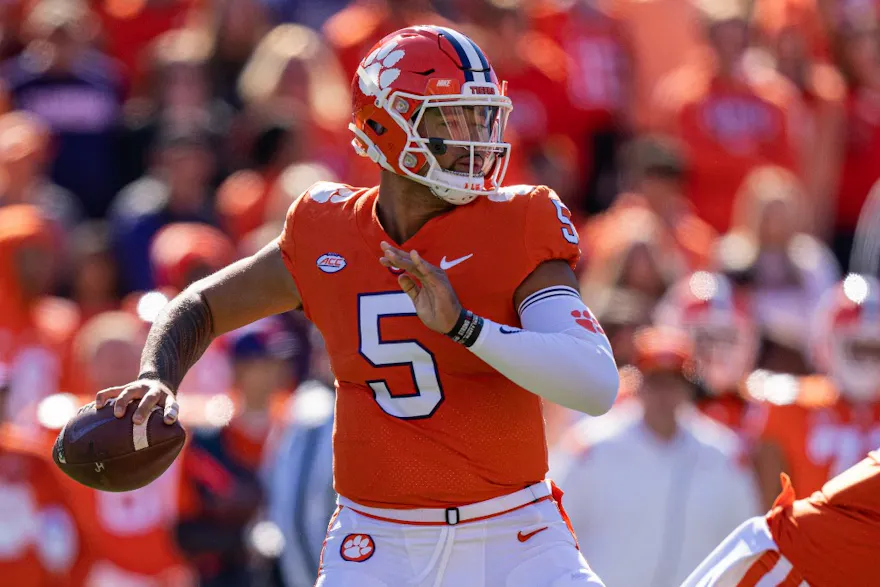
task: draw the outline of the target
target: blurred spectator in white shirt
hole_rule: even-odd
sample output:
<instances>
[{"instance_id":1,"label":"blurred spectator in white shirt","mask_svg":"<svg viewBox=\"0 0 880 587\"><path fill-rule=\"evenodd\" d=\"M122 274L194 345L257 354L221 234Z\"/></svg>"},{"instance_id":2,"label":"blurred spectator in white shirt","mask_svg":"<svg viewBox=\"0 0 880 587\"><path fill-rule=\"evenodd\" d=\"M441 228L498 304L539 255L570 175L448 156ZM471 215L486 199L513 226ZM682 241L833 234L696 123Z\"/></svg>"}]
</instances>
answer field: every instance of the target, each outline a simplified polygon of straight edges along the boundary
<instances>
[{"instance_id":1,"label":"blurred spectator in white shirt","mask_svg":"<svg viewBox=\"0 0 880 587\"><path fill-rule=\"evenodd\" d=\"M812 315L822 294L835 284L840 277L840 268L832 252L826 245L809 234L810 224L808 200L799 181L790 171L779 167L768 166L757 168L746 177L735 202L732 229L718 242L717 261L721 270L732 278L736 285L751 294L757 321L763 336L762 355L758 366L769 370L802 374L809 372L804 357L804 344L809 337L807 316Z\"/></svg>"},{"instance_id":2,"label":"blurred spectator in white shirt","mask_svg":"<svg viewBox=\"0 0 880 587\"><path fill-rule=\"evenodd\" d=\"M734 433L697 412L689 403L695 389L690 380L692 350L687 336L678 330L650 328L638 332L635 339L636 356L635 365L643 375L635 400L621 404L606 417L582 420L574 429L570 441L562 444L566 453L554 455L551 473L568 493L564 504L577 534L583 554L606 584L633 587L670 587L679 585L697 563L738 524L759 512L758 496L751 471L741 463L742 450Z\"/></svg>"}]
</instances>

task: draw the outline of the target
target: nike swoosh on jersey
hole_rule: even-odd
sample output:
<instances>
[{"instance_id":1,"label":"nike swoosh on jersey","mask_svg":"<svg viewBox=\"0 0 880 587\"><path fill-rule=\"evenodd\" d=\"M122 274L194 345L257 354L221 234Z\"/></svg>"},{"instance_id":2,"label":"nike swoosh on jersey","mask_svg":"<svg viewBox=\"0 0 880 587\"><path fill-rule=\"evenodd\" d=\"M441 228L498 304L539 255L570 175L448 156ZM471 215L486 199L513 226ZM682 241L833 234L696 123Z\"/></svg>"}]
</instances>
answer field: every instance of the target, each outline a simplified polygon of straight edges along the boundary
<instances>
[{"instance_id":1,"label":"nike swoosh on jersey","mask_svg":"<svg viewBox=\"0 0 880 587\"><path fill-rule=\"evenodd\" d=\"M471 253L471 254L449 261L448 262L445 255L440 262L440 268L445 271L471 258L475 254Z\"/></svg>"},{"instance_id":2,"label":"nike swoosh on jersey","mask_svg":"<svg viewBox=\"0 0 880 587\"><path fill-rule=\"evenodd\" d=\"M518 540L521 542L525 542L535 535L548 529L546 526L541 528L525 534L521 530L517 535Z\"/></svg>"},{"instance_id":3,"label":"nike swoosh on jersey","mask_svg":"<svg viewBox=\"0 0 880 587\"><path fill-rule=\"evenodd\" d=\"M509 328L503 325L499 327L500 332L504 334L509 334L518 333L522 331L522 329L513 328Z\"/></svg>"}]
</instances>

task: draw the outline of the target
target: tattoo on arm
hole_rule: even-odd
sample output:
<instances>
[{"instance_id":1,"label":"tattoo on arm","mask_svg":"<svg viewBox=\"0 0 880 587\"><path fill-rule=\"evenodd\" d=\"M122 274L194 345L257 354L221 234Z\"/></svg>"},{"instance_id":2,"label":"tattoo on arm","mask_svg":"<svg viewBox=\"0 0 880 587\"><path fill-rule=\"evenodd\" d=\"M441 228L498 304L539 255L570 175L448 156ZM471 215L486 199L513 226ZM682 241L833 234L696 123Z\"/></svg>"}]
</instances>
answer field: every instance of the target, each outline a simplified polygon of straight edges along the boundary
<instances>
[{"instance_id":1,"label":"tattoo on arm","mask_svg":"<svg viewBox=\"0 0 880 587\"><path fill-rule=\"evenodd\" d=\"M209 307L201 294L196 292L185 292L170 302L151 327L141 359L141 370L139 378L148 379L158 379L176 392L177 388L187 372L198 360L213 340L213 318Z\"/></svg>"}]
</instances>

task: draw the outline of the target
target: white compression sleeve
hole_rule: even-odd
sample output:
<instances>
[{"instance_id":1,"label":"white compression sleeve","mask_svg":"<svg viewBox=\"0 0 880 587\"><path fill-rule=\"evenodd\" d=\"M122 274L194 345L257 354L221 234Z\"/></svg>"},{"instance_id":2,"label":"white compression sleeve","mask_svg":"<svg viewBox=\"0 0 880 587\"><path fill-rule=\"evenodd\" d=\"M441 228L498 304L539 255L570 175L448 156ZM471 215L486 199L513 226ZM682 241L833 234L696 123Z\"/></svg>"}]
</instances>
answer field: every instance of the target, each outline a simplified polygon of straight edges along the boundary
<instances>
[{"instance_id":1,"label":"white compression sleeve","mask_svg":"<svg viewBox=\"0 0 880 587\"><path fill-rule=\"evenodd\" d=\"M619 381L618 372L609 342L576 290L570 287L556 286L536 292L523 301L519 309L523 329L514 328L483 319L482 330L470 349L474 354L512 381L529 391L557 404L595 416L603 414L610 409L616 399Z\"/></svg>"}]
</instances>

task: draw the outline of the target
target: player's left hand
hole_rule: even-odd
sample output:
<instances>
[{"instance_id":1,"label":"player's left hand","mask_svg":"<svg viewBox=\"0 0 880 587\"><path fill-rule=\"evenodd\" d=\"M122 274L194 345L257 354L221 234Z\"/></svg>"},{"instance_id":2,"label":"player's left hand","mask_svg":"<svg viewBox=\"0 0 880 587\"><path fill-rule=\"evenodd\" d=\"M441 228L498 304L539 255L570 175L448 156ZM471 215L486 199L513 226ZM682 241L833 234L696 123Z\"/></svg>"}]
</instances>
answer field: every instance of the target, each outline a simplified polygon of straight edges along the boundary
<instances>
[{"instance_id":1,"label":"player's left hand","mask_svg":"<svg viewBox=\"0 0 880 587\"><path fill-rule=\"evenodd\" d=\"M397 279L401 288L412 300L419 318L430 329L445 334L452 330L458 320L462 307L452 286L443 270L427 262L414 250L407 253L383 241L380 245L385 255L378 260L383 266L404 271Z\"/></svg>"}]
</instances>

